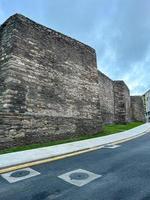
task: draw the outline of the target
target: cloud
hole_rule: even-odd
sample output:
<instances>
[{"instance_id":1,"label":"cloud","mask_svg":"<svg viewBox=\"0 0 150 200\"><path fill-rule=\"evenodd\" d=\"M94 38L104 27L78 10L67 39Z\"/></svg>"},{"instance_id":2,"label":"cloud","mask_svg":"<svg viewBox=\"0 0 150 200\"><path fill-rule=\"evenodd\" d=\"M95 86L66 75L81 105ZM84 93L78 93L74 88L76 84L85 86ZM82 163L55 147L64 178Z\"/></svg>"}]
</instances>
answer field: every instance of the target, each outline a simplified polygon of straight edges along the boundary
<instances>
[{"instance_id":1,"label":"cloud","mask_svg":"<svg viewBox=\"0 0 150 200\"><path fill-rule=\"evenodd\" d=\"M112 17L106 20L107 22L106 26L99 26L96 30L98 36L98 32L100 36L97 40L96 48L98 52L98 63L101 63L100 67L103 71L107 73L114 79L119 79L123 78L130 88L132 94L136 93L140 94L145 92L146 88L148 89L150 85L148 74L149 74L150 66L149 64L150 60L149 56L150 54L150 13L148 8L150 7L150 1L144 0L134 0L130 1L126 0L124 1L116 1L115 8Z\"/></svg>"},{"instance_id":2,"label":"cloud","mask_svg":"<svg viewBox=\"0 0 150 200\"><path fill-rule=\"evenodd\" d=\"M150 4L150 0L82 0L73 1L67 0L44 0L21 0L13 0L10 4L10 0L1 0L0 5L0 16L4 15L0 20L5 16L5 17L17 12L21 13L35 20L36 21L61 32L77 39L95 48L97 53L98 67L99 69L108 75L113 79L123 79L128 84L132 94L143 94L150 86L149 76L150 64L150 11L149 13Z\"/></svg>"},{"instance_id":3,"label":"cloud","mask_svg":"<svg viewBox=\"0 0 150 200\"><path fill-rule=\"evenodd\" d=\"M95 25L95 23L99 15L99 13L97 12L99 4L97 0L80 0L82 1L77 0L75 1L65 0L59 1L61 0L56 0L54 1L49 1L47 5L47 9L45 11L45 18L49 19L49 20L54 27L59 29L63 28L62 29L63 32L65 29L65 33L70 33L70 34L80 38L83 37L87 37L87 35L92 34L92 31ZM64 24L63 25L63 26L60 25Z\"/></svg>"}]
</instances>

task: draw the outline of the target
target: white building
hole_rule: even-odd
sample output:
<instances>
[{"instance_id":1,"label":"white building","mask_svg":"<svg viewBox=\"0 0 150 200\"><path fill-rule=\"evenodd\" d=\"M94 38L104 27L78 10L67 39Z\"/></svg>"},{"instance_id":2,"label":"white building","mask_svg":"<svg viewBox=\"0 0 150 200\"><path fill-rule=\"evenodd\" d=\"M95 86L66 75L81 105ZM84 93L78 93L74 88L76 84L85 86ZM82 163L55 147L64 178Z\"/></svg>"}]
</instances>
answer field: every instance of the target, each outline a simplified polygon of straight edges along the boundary
<instances>
[{"instance_id":1,"label":"white building","mask_svg":"<svg viewBox=\"0 0 150 200\"><path fill-rule=\"evenodd\" d=\"M148 122L150 122L150 90L148 90L143 96L144 105L145 111L145 115L147 123Z\"/></svg>"}]
</instances>

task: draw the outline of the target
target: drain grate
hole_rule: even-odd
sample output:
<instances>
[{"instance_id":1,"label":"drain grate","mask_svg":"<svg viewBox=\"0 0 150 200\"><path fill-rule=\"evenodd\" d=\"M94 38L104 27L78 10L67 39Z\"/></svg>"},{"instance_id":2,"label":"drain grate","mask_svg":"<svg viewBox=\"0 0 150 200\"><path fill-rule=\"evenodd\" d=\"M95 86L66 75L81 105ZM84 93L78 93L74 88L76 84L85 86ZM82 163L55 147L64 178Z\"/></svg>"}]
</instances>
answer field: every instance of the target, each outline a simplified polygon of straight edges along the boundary
<instances>
[{"instance_id":1,"label":"drain grate","mask_svg":"<svg viewBox=\"0 0 150 200\"><path fill-rule=\"evenodd\" d=\"M88 178L90 176L86 173L78 172L74 172L76 173L72 173L69 177L71 178L69 179L80 180L84 180Z\"/></svg>"},{"instance_id":2,"label":"drain grate","mask_svg":"<svg viewBox=\"0 0 150 200\"><path fill-rule=\"evenodd\" d=\"M13 177L17 178L26 176L30 174L30 171L24 170L20 170L22 171L17 171L9 175L12 177Z\"/></svg>"}]
</instances>

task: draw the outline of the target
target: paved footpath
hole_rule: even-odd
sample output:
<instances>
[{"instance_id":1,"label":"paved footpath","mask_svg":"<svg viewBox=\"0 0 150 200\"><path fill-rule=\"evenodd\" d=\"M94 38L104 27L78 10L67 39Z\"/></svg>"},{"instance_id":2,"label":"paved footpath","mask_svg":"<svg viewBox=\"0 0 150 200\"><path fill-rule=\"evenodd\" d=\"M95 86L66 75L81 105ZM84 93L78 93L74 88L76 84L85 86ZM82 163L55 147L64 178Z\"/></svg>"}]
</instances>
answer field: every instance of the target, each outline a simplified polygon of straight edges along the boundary
<instances>
[{"instance_id":1,"label":"paved footpath","mask_svg":"<svg viewBox=\"0 0 150 200\"><path fill-rule=\"evenodd\" d=\"M146 132L150 130L150 123L146 123L142 125L135 128L131 129L130 130L114 134L102 137L101 137L74 142L69 143L65 144L57 145L49 147L40 148L18 152L5 154L4 155L0 155L0 169L6 168L12 166L19 165L19 164L31 162L49 158L55 158L62 155L66 155L71 153L83 151L87 150L87 151L92 149L101 147L107 144L109 144L126 140L139 136Z\"/></svg>"},{"instance_id":2,"label":"paved footpath","mask_svg":"<svg viewBox=\"0 0 150 200\"><path fill-rule=\"evenodd\" d=\"M64 159L42 164L11 172L2 174L0 177L0 200L149 200L150 198L150 133L147 134L132 140L116 145L104 145L103 148L93 151Z\"/></svg>"}]
</instances>

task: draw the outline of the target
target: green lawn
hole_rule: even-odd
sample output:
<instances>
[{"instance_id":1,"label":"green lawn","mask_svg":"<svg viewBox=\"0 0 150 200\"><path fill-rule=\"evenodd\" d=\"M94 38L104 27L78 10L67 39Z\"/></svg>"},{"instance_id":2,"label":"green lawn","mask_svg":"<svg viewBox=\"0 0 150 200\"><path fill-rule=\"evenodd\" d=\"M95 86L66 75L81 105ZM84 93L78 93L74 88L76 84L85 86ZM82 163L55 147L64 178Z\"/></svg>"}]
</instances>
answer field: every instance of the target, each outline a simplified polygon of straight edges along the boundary
<instances>
[{"instance_id":1,"label":"green lawn","mask_svg":"<svg viewBox=\"0 0 150 200\"><path fill-rule=\"evenodd\" d=\"M87 139L98 137L104 136L112 134L123 131L128 130L132 128L136 127L143 124L143 122L130 122L132 123L124 124L116 124L106 125L103 127L103 131L101 131L101 132L91 136L92 135L87 135L76 137L71 138L63 140L55 141L50 141L46 143L38 144L33 144L25 146L15 147L4 150L0 150L0 154L8 153L13 152L21 151L22 150L27 150L42 147L51 146L53 145L66 143L76 141Z\"/></svg>"}]
</instances>

